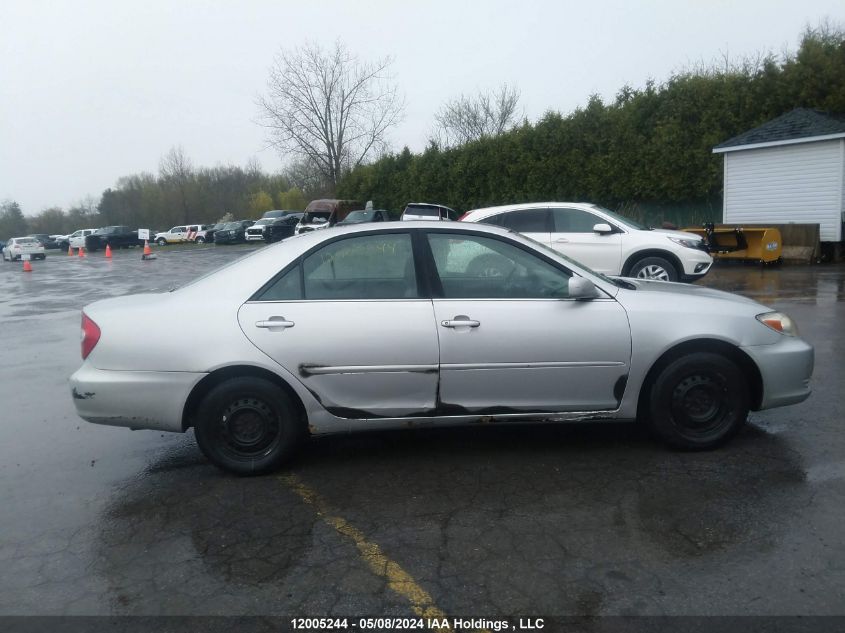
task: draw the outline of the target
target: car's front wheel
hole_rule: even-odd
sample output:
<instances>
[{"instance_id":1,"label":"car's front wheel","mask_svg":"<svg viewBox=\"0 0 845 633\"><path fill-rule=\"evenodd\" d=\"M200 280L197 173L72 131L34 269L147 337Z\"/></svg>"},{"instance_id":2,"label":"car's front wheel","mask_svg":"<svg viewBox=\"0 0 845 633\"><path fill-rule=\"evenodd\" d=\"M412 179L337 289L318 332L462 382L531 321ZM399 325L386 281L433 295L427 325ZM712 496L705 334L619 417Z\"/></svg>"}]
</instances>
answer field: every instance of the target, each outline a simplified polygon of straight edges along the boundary
<instances>
[{"instance_id":1,"label":"car's front wheel","mask_svg":"<svg viewBox=\"0 0 845 633\"><path fill-rule=\"evenodd\" d=\"M745 422L750 408L748 384L742 371L734 362L718 354L703 352L695 352L681 357L668 364L657 376L645 396L647 400L644 412L649 427L657 437L672 446L683 449L700 450L714 448L731 438Z\"/></svg>"},{"instance_id":2,"label":"car's front wheel","mask_svg":"<svg viewBox=\"0 0 845 633\"><path fill-rule=\"evenodd\" d=\"M197 236L199 237L196 237L195 242L199 244L204 244L205 242L205 238L201 236Z\"/></svg>"},{"instance_id":3,"label":"car's front wheel","mask_svg":"<svg viewBox=\"0 0 845 633\"><path fill-rule=\"evenodd\" d=\"M635 263L632 267L628 276L644 279L673 282L678 280L678 272L673 264L666 259L659 257L645 257Z\"/></svg>"},{"instance_id":4,"label":"car's front wheel","mask_svg":"<svg viewBox=\"0 0 845 633\"><path fill-rule=\"evenodd\" d=\"M157 240L156 241L159 246L164 246L167 244L167 240L164 238L160 238Z\"/></svg>"},{"instance_id":5,"label":"car's front wheel","mask_svg":"<svg viewBox=\"0 0 845 633\"><path fill-rule=\"evenodd\" d=\"M274 471L290 456L304 435L304 427L296 408L282 389L266 379L249 377L230 379L214 387L205 397L200 404L195 425L195 435L200 449L210 461L222 469L241 475L258 475Z\"/></svg>"}]
</instances>

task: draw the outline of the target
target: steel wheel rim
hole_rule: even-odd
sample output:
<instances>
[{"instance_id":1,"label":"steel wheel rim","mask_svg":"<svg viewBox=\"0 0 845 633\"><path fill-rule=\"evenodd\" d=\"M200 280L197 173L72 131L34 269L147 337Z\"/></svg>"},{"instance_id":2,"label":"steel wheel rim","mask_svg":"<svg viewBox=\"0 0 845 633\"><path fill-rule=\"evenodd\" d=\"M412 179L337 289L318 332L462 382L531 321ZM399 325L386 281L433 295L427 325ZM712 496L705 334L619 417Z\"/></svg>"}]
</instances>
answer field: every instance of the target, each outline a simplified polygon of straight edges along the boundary
<instances>
[{"instance_id":1,"label":"steel wheel rim","mask_svg":"<svg viewBox=\"0 0 845 633\"><path fill-rule=\"evenodd\" d=\"M263 400L251 396L234 400L225 408L220 417L217 429L220 449L231 458L242 461L250 461L269 455L281 442L281 422L277 413Z\"/></svg>"},{"instance_id":2,"label":"steel wheel rim","mask_svg":"<svg viewBox=\"0 0 845 633\"><path fill-rule=\"evenodd\" d=\"M698 439L707 439L713 436L718 436L731 425L734 416L735 406L731 401L729 387L725 378L719 374L704 371L690 374L677 383L670 394L672 418L675 425L685 436Z\"/></svg>"},{"instance_id":3,"label":"steel wheel rim","mask_svg":"<svg viewBox=\"0 0 845 633\"><path fill-rule=\"evenodd\" d=\"M653 264L645 266L638 272L637 277L639 278L663 281L670 281L669 275L667 270L661 266Z\"/></svg>"}]
</instances>

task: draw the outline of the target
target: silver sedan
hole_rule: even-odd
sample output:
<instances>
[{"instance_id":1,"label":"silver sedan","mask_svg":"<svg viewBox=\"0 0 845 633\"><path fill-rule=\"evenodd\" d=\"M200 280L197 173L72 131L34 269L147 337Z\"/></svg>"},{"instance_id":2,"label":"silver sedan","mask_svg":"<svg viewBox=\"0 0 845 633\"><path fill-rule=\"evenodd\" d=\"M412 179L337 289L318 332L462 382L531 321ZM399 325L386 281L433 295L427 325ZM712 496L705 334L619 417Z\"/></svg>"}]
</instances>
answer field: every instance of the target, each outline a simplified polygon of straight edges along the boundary
<instances>
[{"instance_id":1,"label":"silver sedan","mask_svg":"<svg viewBox=\"0 0 845 633\"><path fill-rule=\"evenodd\" d=\"M476 224L423 222L370 224L306 233L253 253L172 292L106 299L86 306L82 316L82 366L69 380L78 415L93 423L182 432L193 427L200 448L215 465L239 474L258 474L278 468L304 438L313 435L421 425L609 420L642 421L662 442L685 449L708 449L723 443L741 427L750 411L798 403L809 397L814 348L798 337L795 324L784 314L733 294L687 285L605 277L525 237L500 228ZM187 349L182 344L186 332L216 343Z\"/></svg>"}]
</instances>

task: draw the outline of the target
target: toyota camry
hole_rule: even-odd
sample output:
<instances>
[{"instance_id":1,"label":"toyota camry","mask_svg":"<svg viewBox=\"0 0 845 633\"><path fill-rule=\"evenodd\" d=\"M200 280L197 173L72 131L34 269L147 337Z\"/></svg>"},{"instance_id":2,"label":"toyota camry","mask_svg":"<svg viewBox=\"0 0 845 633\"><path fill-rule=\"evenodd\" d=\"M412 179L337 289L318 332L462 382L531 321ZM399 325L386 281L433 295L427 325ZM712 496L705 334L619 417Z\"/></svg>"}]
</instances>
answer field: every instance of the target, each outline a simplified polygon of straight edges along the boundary
<instances>
[{"instance_id":1,"label":"toyota camry","mask_svg":"<svg viewBox=\"0 0 845 633\"><path fill-rule=\"evenodd\" d=\"M82 365L69 380L78 415L93 423L181 432L193 428L200 450L217 466L242 475L276 470L306 437L361 430L428 425L587 421L641 421L661 441L680 449L710 449L730 439L745 422L748 412L797 403L809 397L814 349L799 337L795 323L785 314L734 294L681 284L606 277L529 238L496 226L434 222L361 224L301 234L255 252L173 291L107 299L85 306L82 316ZM186 348L181 343L186 332L216 344Z\"/></svg>"}]
</instances>

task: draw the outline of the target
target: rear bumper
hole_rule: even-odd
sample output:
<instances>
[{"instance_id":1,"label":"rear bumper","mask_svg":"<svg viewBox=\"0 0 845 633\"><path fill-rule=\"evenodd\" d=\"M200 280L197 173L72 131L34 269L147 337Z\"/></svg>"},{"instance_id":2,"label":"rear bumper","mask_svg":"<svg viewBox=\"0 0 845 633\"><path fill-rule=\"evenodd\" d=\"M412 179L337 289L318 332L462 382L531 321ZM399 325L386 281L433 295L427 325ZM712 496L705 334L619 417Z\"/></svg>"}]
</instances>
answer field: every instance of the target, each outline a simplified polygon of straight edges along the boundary
<instances>
[{"instance_id":1,"label":"rear bumper","mask_svg":"<svg viewBox=\"0 0 845 633\"><path fill-rule=\"evenodd\" d=\"M118 371L96 369L86 362L68 380L77 414L88 422L99 424L137 428L181 432L183 409L191 390L207 374L186 372Z\"/></svg>"},{"instance_id":2,"label":"rear bumper","mask_svg":"<svg viewBox=\"0 0 845 633\"><path fill-rule=\"evenodd\" d=\"M752 358L761 373L763 390L760 410L789 405L801 402L807 399L812 391L809 385L814 365L814 349L811 345L799 338L783 336L781 341L772 345L750 346L740 348Z\"/></svg>"}]
</instances>

